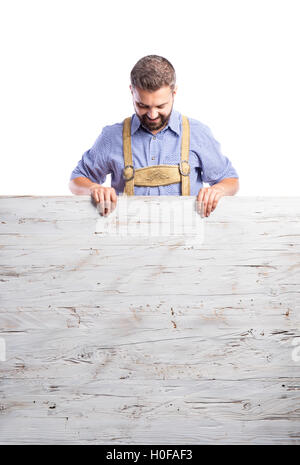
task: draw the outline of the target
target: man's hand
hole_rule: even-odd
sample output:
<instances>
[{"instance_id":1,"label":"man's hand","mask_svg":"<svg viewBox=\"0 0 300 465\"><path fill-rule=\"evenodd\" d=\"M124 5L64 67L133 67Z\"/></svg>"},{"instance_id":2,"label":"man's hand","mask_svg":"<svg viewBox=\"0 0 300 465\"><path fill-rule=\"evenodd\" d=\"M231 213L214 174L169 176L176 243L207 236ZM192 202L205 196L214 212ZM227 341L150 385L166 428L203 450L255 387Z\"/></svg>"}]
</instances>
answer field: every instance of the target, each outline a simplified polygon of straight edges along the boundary
<instances>
[{"instance_id":1,"label":"man's hand","mask_svg":"<svg viewBox=\"0 0 300 465\"><path fill-rule=\"evenodd\" d=\"M94 183L89 186L92 198L94 199L96 203L100 203L99 204L100 215L106 216L112 212L115 208L117 203L117 196L114 188L108 187L104 187L98 184Z\"/></svg>"},{"instance_id":2,"label":"man's hand","mask_svg":"<svg viewBox=\"0 0 300 465\"><path fill-rule=\"evenodd\" d=\"M217 205L220 199L224 196L230 196L235 195L239 188L239 178L226 178L218 183L206 188L201 188L199 192L196 200L197 204L197 209L198 213L200 213L202 217L209 216L211 212L213 212Z\"/></svg>"},{"instance_id":3,"label":"man's hand","mask_svg":"<svg viewBox=\"0 0 300 465\"><path fill-rule=\"evenodd\" d=\"M225 188L219 185L214 186L202 188L200 190L197 197L197 210L199 214L203 217L209 217L210 213L214 211L220 199L225 195Z\"/></svg>"}]
</instances>

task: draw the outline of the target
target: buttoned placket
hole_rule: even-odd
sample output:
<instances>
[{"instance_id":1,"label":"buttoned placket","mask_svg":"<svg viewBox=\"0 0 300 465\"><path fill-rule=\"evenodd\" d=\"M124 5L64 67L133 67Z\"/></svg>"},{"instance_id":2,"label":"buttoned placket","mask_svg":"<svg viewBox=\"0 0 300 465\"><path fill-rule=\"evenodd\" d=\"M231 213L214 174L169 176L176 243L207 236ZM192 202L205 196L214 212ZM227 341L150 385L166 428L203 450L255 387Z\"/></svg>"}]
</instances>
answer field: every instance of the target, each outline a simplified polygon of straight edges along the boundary
<instances>
[{"instance_id":1,"label":"buttoned placket","mask_svg":"<svg viewBox=\"0 0 300 465\"><path fill-rule=\"evenodd\" d=\"M159 164L158 162L159 150L159 140L157 136L158 135L152 135L150 141L149 165L151 166Z\"/></svg>"},{"instance_id":2,"label":"buttoned placket","mask_svg":"<svg viewBox=\"0 0 300 465\"><path fill-rule=\"evenodd\" d=\"M160 157L161 159L160 148L163 140L164 134L167 130L169 126L168 126L163 129L163 130L156 134L153 134L148 131L148 129L144 128L148 133L150 137L149 149L149 153L147 155L148 162L148 166L150 166L159 165L161 162ZM146 196L151 194L151 187L147 187L147 192ZM161 193L161 189L160 186L157 187L159 195Z\"/></svg>"}]
</instances>

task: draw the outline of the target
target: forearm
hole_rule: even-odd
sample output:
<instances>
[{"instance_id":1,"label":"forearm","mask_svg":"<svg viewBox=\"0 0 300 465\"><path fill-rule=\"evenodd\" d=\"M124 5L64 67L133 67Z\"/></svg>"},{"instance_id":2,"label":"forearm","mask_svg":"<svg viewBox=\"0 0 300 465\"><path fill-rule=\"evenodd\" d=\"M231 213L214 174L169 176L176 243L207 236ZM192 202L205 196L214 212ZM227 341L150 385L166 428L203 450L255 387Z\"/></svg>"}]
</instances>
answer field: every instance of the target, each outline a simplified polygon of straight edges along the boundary
<instances>
[{"instance_id":1,"label":"forearm","mask_svg":"<svg viewBox=\"0 0 300 465\"><path fill-rule=\"evenodd\" d=\"M239 189L239 179L237 178L226 178L221 181L211 186L212 187L216 188L222 191L224 196L232 196L236 194Z\"/></svg>"},{"instance_id":2,"label":"forearm","mask_svg":"<svg viewBox=\"0 0 300 465\"><path fill-rule=\"evenodd\" d=\"M96 185L98 184L94 183L89 179L85 177L77 177L70 181L69 186L70 189L73 194L78 195L90 195L91 193L91 187Z\"/></svg>"}]
</instances>

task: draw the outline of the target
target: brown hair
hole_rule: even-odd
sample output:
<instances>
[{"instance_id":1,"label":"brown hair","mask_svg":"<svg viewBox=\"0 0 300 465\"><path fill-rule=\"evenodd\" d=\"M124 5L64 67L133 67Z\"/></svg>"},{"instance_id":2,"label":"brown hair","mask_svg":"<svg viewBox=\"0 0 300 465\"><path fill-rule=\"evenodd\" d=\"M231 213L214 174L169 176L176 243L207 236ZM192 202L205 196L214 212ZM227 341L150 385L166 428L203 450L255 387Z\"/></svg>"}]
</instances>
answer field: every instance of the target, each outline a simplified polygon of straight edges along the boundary
<instances>
[{"instance_id":1,"label":"brown hair","mask_svg":"<svg viewBox=\"0 0 300 465\"><path fill-rule=\"evenodd\" d=\"M173 91L175 87L176 79L175 69L172 65L166 58L156 55L149 55L140 59L133 68L130 75L131 85L134 87L138 87L144 90L155 91L164 86L170 86L171 90Z\"/></svg>"}]
</instances>

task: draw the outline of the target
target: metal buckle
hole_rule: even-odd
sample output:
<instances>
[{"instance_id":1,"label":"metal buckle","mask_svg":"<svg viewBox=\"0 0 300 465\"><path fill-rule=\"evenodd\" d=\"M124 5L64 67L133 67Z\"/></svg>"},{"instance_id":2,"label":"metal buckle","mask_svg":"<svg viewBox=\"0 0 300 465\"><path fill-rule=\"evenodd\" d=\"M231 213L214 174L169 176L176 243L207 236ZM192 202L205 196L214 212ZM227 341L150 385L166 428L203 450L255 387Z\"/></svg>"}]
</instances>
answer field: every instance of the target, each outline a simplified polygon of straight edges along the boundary
<instances>
[{"instance_id":1,"label":"metal buckle","mask_svg":"<svg viewBox=\"0 0 300 465\"><path fill-rule=\"evenodd\" d=\"M179 170L181 175L184 176L188 176L190 173L190 166L187 160L182 160L179 164ZM184 174L182 165L183 163L187 163L187 166L188 170L186 174L185 172Z\"/></svg>"},{"instance_id":2,"label":"metal buckle","mask_svg":"<svg viewBox=\"0 0 300 465\"><path fill-rule=\"evenodd\" d=\"M134 166L132 165L126 165L123 170L123 174L122 172L123 178L126 182L132 180L134 178L135 170ZM125 174L125 170L128 168L131 168L133 172L132 176L130 178L126 178Z\"/></svg>"}]
</instances>

